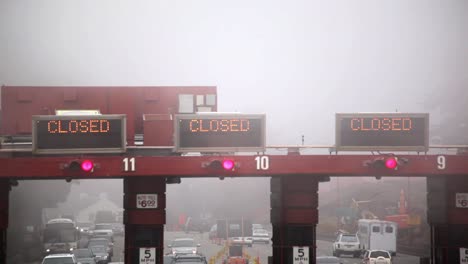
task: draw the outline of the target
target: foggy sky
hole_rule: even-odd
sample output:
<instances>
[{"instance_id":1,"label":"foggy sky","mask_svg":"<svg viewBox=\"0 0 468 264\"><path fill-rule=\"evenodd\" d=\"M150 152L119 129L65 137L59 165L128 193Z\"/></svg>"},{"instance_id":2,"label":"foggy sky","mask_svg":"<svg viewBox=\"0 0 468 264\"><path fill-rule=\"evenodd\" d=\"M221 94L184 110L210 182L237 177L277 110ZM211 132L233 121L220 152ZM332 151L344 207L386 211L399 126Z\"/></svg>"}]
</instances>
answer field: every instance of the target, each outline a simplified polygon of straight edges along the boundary
<instances>
[{"instance_id":1,"label":"foggy sky","mask_svg":"<svg viewBox=\"0 0 468 264\"><path fill-rule=\"evenodd\" d=\"M423 104L437 97L436 103L451 94L468 93L468 2L464 0L435 1L427 0L357 1L343 0L321 1L302 0L284 1L154 0L131 1L127 0L86 0L74 1L52 0L0 0L0 83L11 85L217 85L220 111L239 111L247 113L266 113L268 126L267 140L268 144L300 144L300 135L306 135L306 144L333 144L334 113L338 112L433 111L435 118L443 110L426 109ZM448 104L464 104L467 97L454 96Z\"/></svg>"},{"instance_id":2,"label":"foggy sky","mask_svg":"<svg viewBox=\"0 0 468 264\"><path fill-rule=\"evenodd\" d=\"M214 85L218 87L219 111L235 111L267 114L267 144L300 144L301 135L305 135L305 144L334 145L334 113L339 112L431 112L431 121L436 123L448 115L466 111L468 96L468 0L326 0L321 1L305 0L279 1L275 0L237 1L209 0L68 0L0 0L0 83L7 85L63 85L102 86ZM183 179L183 183L193 183L203 195L209 185L195 184L196 180ZM168 186L168 190L178 190L181 194L188 186ZM235 179L210 186L234 186ZM120 180L117 185L108 184L116 190L122 190ZM169 200L168 205L177 201ZM215 194L223 190L216 189Z\"/></svg>"}]
</instances>

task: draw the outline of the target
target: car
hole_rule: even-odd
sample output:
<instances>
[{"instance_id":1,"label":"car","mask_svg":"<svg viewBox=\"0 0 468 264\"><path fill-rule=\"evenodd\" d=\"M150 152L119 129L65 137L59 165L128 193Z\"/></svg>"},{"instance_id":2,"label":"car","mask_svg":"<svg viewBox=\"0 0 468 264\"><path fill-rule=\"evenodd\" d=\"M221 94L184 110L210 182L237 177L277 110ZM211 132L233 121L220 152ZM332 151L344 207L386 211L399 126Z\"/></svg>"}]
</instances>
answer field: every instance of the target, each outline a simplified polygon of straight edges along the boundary
<instances>
[{"instance_id":1,"label":"car","mask_svg":"<svg viewBox=\"0 0 468 264\"><path fill-rule=\"evenodd\" d=\"M114 235L113 228L112 224L103 223L99 224L95 224L94 229L88 233L93 237L100 237L109 238L113 243L114 239Z\"/></svg>"},{"instance_id":2,"label":"car","mask_svg":"<svg viewBox=\"0 0 468 264\"><path fill-rule=\"evenodd\" d=\"M383 250L367 250L364 254L362 262L364 264L392 264L391 254L389 251Z\"/></svg>"},{"instance_id":3,"label":"car","mask_svg":"<svg viewBox=\"0 0 468 264\"><path fill-rule=\"evenodd\" d=\"M244 245L249 246L247 247L252 247L253 243L253 238L251 237L231 237L233 238L229 238L229 242L230 240L231 244Z\"/></svg>"},{"instance_id":4,"label":"car","mask_svg":"<svg viewBox=\"0 0 468 264\"><path fill-rule=\"evenodd\" d=\"M346 234L340 233L337 237L332 246L333 248L332 247L333 256L339 257L342 255L352 255L357 258L361 255L362 251L359 240L358 236L355 234Z\"/></svg>"},{"instance_id":5,"label":"car","mask_svg":"<svg viewBox=\"0 0 468 264\"><path fill-rule=\"evenodd\" d=\"M196 244L193 238L179 238L174 240L173 240L171 244L167 246L172 249L171 250L172 254L181 254L179 253L186 254L199 254L198 249L200 246L200 244Z\"/></svg>"},{"instance_id":6,"label":"car","mask_svg":"<svg viewBox=\"0 0 468 264\"><path fill-rule=\"evenodd\" d=\"M125 228L124 224L120 223L113 223L111 224L112 226L113 234L116 236L123 236L125 232Z\"/></svg>"},{"instance_id":7,"label":"car","mask_svg":"<svg viewBox=\"0 0 468 264\"><path fill-rule=\"evenodd\" d=\"M332 256L320 256L316 258L316 264L342 264L342 263L339 258Z\"/></svg>"},{"instance_id":8,"label":"car","mask_svg":"<svg viewBox=\"0 0 468 264\"><path fill-rule=\"evenodd\" d=\"M77 262L74 255L72 254L52 254L47 256L43 259L42 264L77 264Z\"/></svg>"},{"instance_id":9,"label":"car","mask_svg":"<svg viewBox=\"0 0 468 264\"><path fill-rule=\"evenodd\" d=\"M82 235L88 235L93 225L91 222L77 222L76 225Z\"/></svg>"},{"instance_id":10,"label":"car","mask_svg":"<svg viewBox=\"0 0 468 264\"><path fill-rule=\"evenodd\" d=\"M97 264L106 264L110 262L111 261L111 257L108 252L105 246L99 245L95 245L97 246L92 246L88 248L93 252L91 253L95 256L95 260Z\"/></svg>"},{"instance_id":11,"label":"car","mask_svg":"<svg viewBox=\"0 0 468 264\"><path fill-rule=\"evenodd\" d=\"M79 248L81 249L76 249L73 251L73 255L75 256L77 262L81 263L82 264L96 264L95 257L93 254L93 252L88 248Z\"/></svg>"},{"instance_id":12,"label":"car","mask_svg":"<svg viewBox=\"0 0 468 264\"><path fill-rule=\"evenodd\" d=\"M262 224L252 224L252 231L255 231L257 229L265 229Z\"/></svg>"},{"instance_id":13,"label":"car","mask_svg":"<svg viewBox=\"0 0 468 264\"><path fill-rule=\"evenodd\" d=\"M253 238L253 243L264 243L269 244L270 242L270 236L267 230L263 229L254 229L253 231L252 240Z\"/></svg>"},{"instance_id":14,"label":"car","mask_svg":"<svg viewBox=\"0 0 468 264\"><path fill-rule=\"evenodd\" d=\"M89 248L95 246L102 246L106 247L107 252L108 252L110 257L114 256L113 255L113 244L109 239L105 238L91 238L88 242L88 243L87 247Z\"/></svg>"}]
</instances>

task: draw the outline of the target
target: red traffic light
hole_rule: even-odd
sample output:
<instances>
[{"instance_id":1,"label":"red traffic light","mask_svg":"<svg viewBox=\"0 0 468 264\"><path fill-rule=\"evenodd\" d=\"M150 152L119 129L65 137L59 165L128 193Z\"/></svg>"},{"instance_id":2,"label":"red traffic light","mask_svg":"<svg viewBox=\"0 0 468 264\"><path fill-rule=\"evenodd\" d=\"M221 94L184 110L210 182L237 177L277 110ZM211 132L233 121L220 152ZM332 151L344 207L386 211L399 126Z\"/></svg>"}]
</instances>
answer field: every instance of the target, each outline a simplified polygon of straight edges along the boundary
<instances>
[{"instance_id":1,"label":"red traffic light","mask_svg":"<svg viewBox=\"0 0 468 264\"><path fill-rule=\"evenodd\" d=\"M234 161L229 159L226 159L222 161L222 165L225 170L233 170L235 166L235 162Z\"/></svg>"},{"instance_id":2,"label":"red traffic light","mask_svg":"<svg viewBox=\"0 0 468 264\"><path fill-rule=\"evenodd\" d=\"M85 160L81 162L81 169L86 172L90 172L94 169L94 165L92 161L88 160Z\"/></svg>"},{"instance_id":3,"label":"red traffic light","mask_svg":"<svg viewBox=\"0 0 468 264\"><path fill-rule=\"evenodd\" d=\"M396 169L398 166L398 162L396 158L392 157L385 159L385 167L389 169Z\"/></svg>"}]
</instances>

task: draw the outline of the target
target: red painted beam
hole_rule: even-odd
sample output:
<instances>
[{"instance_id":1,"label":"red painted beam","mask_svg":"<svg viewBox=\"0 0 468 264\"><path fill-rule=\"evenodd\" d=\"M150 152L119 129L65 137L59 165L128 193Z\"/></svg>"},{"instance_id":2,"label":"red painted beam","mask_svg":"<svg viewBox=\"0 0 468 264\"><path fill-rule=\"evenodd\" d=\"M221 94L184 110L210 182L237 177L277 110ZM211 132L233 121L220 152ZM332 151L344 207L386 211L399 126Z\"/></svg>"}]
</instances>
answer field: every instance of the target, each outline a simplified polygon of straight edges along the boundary
<instances>
[{"instance_id":1,"label":"red painted beam","mask_svg":"<svg viewBox=\"0 0 468 264\"><path fill-rule=\"evenodd\" d=\"M133 156L111 156L27 157L0 158L0 178L79 178L83 179L102 178L119 178L135 176L158 176L165 177L170 176L193 177L243 177L266 176L295 175L303 175L358 176L435 176L468 175L468 156L446 155L402 155L397 157L408 159L408 164L399 166L398 170L377 169L366 166L365 162L380 157L371 155L306 155L298 156L268 155L268 166L259 164L257 156L244 156L221 156L217 157L211 156L143 156L135 157L135 171L126 171L124 160ZM74 160L83 160L90 159L97 165L92 173L74 172L64 167ZM238 167L233 171L214 170L204 167L208 163L214 159L222 159L225 158L234 159ZM127 168L131 170L132 163L128 161Z\"/></svg>"}]
</instances>

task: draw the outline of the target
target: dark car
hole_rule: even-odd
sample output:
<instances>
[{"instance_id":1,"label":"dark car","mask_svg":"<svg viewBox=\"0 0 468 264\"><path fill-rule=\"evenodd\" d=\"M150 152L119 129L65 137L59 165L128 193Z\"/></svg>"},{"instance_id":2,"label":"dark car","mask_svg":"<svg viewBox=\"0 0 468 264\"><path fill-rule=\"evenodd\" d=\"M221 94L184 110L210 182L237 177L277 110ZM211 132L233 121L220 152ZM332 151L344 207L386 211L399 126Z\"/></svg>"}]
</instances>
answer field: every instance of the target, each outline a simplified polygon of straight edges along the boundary
<instances>
[{"instance_id":1,"label":"dark car","mask_svg":"<svg viewBox=\"0 0 468 264\"><path fill-rule=\"evenodd\" d=\"M99 264L106 264L110 262L111 261L111 257L110 257L108 252L105 246L93 246L88 248L92 251L92 253L95 257L96 263Z\"/></svg>"},{"instance_id":2,"label":"dark car","mask_svg":"<svg viewBox=\"0 0 468 264\"><path fill-rule=\"evenodd\" d=\"M90 248L96 246L104 246L110 257L114 256L113 255L113 244L109 239L105 238L93 238L89 240L88 243L87 247Z\"/></svg>"},{"instance_id":3,"label":"dark car","mask_svg":"<svg viewBox=\"0 0 468 264\"><path fill-rule=\"evenodd\" d=\"M83 264L96 264L95 257L90 249L86 248L82 248L80 249L76 249L73 251L73 255L74 255L77 262Z\"/></svg>"}]
</instances>

